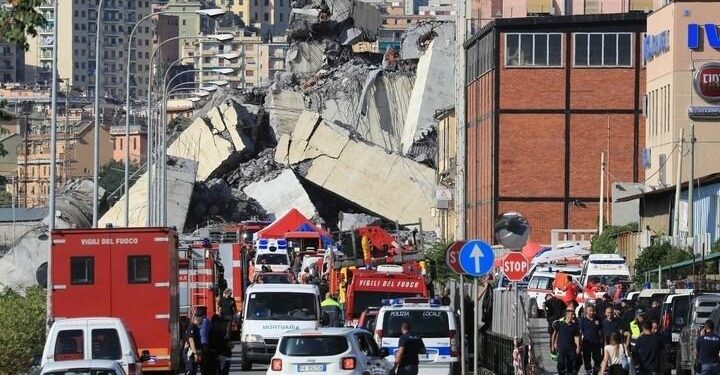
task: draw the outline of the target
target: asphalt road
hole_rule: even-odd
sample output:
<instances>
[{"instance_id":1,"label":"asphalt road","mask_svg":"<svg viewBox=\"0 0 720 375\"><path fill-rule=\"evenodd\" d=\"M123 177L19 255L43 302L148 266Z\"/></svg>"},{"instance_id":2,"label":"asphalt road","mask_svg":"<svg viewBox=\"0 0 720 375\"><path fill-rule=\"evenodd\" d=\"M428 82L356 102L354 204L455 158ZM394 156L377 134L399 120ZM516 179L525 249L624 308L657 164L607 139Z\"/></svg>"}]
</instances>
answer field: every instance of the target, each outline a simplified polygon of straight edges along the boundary
<instances>
[{"instance_id":1,"label":"asphalt road","mask_svg":"<svg viewBox=\"0 0 720 375\"><path fill-rule=\"evenodd\" d=\"M230 374L234 374L239 375L239 374L248 375L265 375L268 367L267 365L261 365L257 364L253 365L253 370L246 372L241 371L239 358L240 358L238 351L240 346L236 344L235 348L233 351L233 356L231 360Z\"/></svg>"}]
</instances>

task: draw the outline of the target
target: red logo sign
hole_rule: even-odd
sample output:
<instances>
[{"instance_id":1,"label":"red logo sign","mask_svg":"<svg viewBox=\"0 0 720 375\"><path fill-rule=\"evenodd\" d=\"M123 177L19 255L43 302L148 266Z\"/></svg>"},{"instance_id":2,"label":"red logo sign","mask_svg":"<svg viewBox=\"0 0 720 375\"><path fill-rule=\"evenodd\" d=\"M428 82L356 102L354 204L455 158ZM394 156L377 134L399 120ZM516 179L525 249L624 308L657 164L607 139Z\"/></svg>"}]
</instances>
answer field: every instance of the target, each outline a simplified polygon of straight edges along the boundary
<instances>
[{"instance_id":1,"label":"red logo sign","mask_svg":"<svg viewBox=\"0 0 720 375\"><path fill-rule=\"evenodd\" d=\"M506 256L502 263L502 270L506 277L511 281L519 281L523 279L528 271L529 266L528 261L524 255L520 252L509 252Z\"/></svg>"},{"instance_id":2,"label":"red logo sign","mask_svg":"<svg viewBox=\"0 0 720 375\"><path fill-rule=\"evenodd\" d=\"M459 252L462 247L465 243L464 241L456 241L451 244L446 250L446 263L449 268L455 272L459 274L466 274L460 265L459 260Z\"/></svg>"},{"instance_id":3,"label":"red logo sign","mask_svg":"<svg viewBox=\"0 0 720 375\"><path fill-rule=\"evenodd\" d=\"M421 285L419 281L412 280L392 279L363 279L358 281L358 289L367 290L386 290L391 289L394 291L416 291L420 289Z\"/></svg>"},{"instance_id":4,"label":"red logo sign","mask_svg":"<svg viewBox=\"0 0 720 375\"><path fill-rule=\"evenodd\" d=\"M695 79L695 89L698 95L699 95L708 101L720 101L720 64L716 63L710 63L712 64L707 64L701 67L696 74Z\"/></svg>"}]
</instances>

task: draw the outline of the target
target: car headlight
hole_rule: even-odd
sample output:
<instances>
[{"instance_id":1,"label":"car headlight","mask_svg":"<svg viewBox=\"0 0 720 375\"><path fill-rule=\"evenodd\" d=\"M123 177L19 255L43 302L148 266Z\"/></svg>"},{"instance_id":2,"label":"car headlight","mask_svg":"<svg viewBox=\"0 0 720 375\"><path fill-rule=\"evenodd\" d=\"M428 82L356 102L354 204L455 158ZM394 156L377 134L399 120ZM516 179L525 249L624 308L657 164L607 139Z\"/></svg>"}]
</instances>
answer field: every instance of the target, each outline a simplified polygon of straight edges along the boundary
<instances>
[{"instance_id":1,"label":"car headlight","mask_svg":"<svg viewBox=\"0 0 720 375\"><path fill-rule=\"evenodd\" d=\"M259 335L253 334L247 334L243 336L243 340L241 341L248 342L260 342L260 343L264 342L263 337Z\"/></svg>"}]
</instances>

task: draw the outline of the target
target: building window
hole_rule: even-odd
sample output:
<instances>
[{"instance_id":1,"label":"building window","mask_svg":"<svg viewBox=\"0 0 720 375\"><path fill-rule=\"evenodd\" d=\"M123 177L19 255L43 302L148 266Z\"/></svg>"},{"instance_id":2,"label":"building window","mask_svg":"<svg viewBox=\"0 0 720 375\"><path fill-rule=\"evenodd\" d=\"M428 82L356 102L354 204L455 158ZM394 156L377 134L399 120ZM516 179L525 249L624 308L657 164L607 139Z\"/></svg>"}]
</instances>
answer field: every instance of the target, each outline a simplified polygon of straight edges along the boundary
<instances>
[{"instance_id":1,"label":"building window","mask_svg":"<svg viewBox=\"0 0 720 375\"><path fill-rule=\"evenodd\" d=\"M284 20L284 15L283 13L279 13L279 22L283 22Z\"/></svg>"},{"instance_id":2,"label":"building window","mask_svg":"<svg viewBox=\"0 0 720 375\"><path fill-rule=\"evenodd\" d=\"M123 139L121 138L119 138L120 144L119 148L120 148L121 151L123 148Z\"/></svg>"},{"instance_id":3,"label":"building window","mask_svg":"<svg viewBox=\"0 0 720 375\"><path fill-rule=\"evenodd\" d=\"M80 257L70 257L70 265L71 285L90 285L94 284L94 257L90 256L84 256Z\"/></svg>"},{"instance_id":4,"label":"building window","mask_svg":"<svg viewBox=\"0 0 720 375\"><path fill-rule=\"evenodd\" d=\"M556 33L523 33L521 34L506 34L505 37L505 60L506 66L523 66L527 67L538 66L562 66L562 34Z\"/></svg>"},{"instance_id":5,"label":"building window","mask_svg":"<svg viewBox=\"0 0 720 375\"><path fill-rule=\"evenodd\" d=\"M128 256L128 283L132 284L149 283L151 282L151 257L148 255L142 255L138 256Z\"/></svg>"},{"instance_id":6,"label":"building window","mask_svg":"<svg viewBox=\"0 0 720 375\"><path fill-rule=\"evenodd\" d=\"M269 21L269 13L264 13L264 21L267 22Z\"/></svg>"},{"instance_id":7,"label":"building window","mask_svg":"<svg viewBox=\"0 0 720 375\"><path fill-rule=\"evenodd\" d=\"M574 35L575 55L575 66L589 66L593 67L608 66L620 66L629 67L632 63L631 33L577 33Z\"/></svg>"},{"instance_id":8,"label":"building window","mask_svg":"<svg viewBox=\"0 0 720 375\"><path fill-rule=\"evenodd\" d=\"M185 26L186 26L186 21L184 18L182 21L182 25Z\"/></svg>"},{"instance_id":9,"label":"building window","mask_svg":"<svg viewBox=\"0 0 720 375\"><path fill-rule=\"evenodd\" d=\"M137 138L134 137L133 140L133 149L136 150L137 150Z\"/></svg>"}]
</instances>

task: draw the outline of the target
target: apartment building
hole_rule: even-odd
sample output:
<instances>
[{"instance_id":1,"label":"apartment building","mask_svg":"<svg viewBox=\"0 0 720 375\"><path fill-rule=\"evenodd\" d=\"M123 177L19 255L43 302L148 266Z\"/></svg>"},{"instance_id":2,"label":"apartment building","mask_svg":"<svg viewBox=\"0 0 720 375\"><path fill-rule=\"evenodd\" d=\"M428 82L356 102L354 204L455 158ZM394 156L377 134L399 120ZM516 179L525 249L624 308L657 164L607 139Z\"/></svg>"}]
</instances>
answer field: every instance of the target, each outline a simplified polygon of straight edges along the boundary
<instances>
[{"instance_id":1,"label":"apartment building","mask_svg":"<svg viewBox=\"0 0 720 375\"><path fill-rule=\"evenodd\" d=\"M260 31L260 34L265 37L271 36L284 35L287 29L291 8L291 0L222 0L219 5L239 16L247 26L252 26Z\"/></svg>"},{"instance_id":2,"label":"apartment building","mask_svg":"<svg viewBox=\"0 0 720 375\"><path fill-rule=\"evenodd\" d=\"M433 19L433 16L427 15L406 14L405 2L399 1L387 1L376 5L380 11L382 19L382 24L379 32L380 36L376 44L376 52L384 52L388 47L400 49L401 39L408 26L415 23Z\"/></svg>"},{"instance_id":3,"label":"apartment building","mask_svg":"<svg viewBox=\"0 0 720 375\"><path fill-rule=\"evenodd\" d=\"M0 43L0 82L6 83L7 82L18 82L24 80L24 54L22 46L9 43Z\"/></svg>"},{"instance_id":4,"label":"apartment building","mask_svg":"<svg viewBox=\"0 0 720 375\"><path fill-rule=\"evenodd\" d=\"M19 206L24 207L46 206L49 191L50 153L49 114L48 112L32 114L28 130L20 134L21 140L17 148L17 201ZM59 116L56 148L58 186L70 179L83 177L90 178L93 172L93 159L87 155L93 155L93 142L94 136L93 117L90 112L79 109L71 109L70 111ZM101 145L99 158L101 166L111 160L112 154L109 134L106 127L101 127L100 138Z\"/></svg>"},{"instance_id":5,"label":"apartment building","mask_svg":"<svg viewBox=\"0 0 720 375\"><path fill-rule=\"evenodd\" d=\"M287 52L289 46L284 37L275 37L272 41L264 43L258 46L258 84L262 85L268 82L274 78L276 74L284 72L286 69L285 61Z\"/></svg>"},{"instance_id":6,"label":"apartment building","mask_svg":"<svg viewBox=\"0 0 720 375\"><path fill-rule=\"evenodd\" d=\"M531 16L564 15L581 15L604 14L635 12L649 12L658 9L673 0L473 0L468 3L468 18L474 20L474 26L478 27L495 18L519 18Z\"/></svg>"},{"instance_id":7,"label":"apartment building","mask_svg":"<svg viewBox=\"0 0 720 375\"><path fill-rule=\"evenodd\" d=\"M69 0L59 2L57 18L54 12L54 1L44 0L38 8L47 20L47 26L38 30L38 36L29 38L30 49L25 53L25 78L27 83L45 83L51 80L51 70L54 24L58 22L58 77L65 83L82 90L89 95L94 94L95 77L103 77L102 93L106 96L124 98L128 42L128 37L136 22L150 13L152 3L147 0L105 0L102 11L103 23L103 60L101 73L95 72L95 48L97 9L96 0ZM130 66L131 76L131 96L141 96L145 94L148 81L150 53L153 47L152 43L154 27L151 21L138 26L134 36L134 47Z\"/></svg>"}]
</instances>

